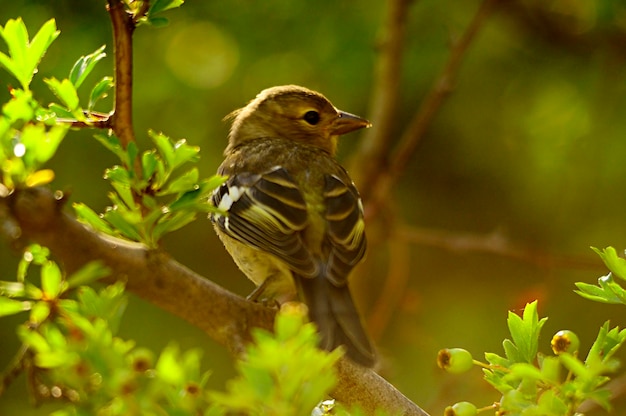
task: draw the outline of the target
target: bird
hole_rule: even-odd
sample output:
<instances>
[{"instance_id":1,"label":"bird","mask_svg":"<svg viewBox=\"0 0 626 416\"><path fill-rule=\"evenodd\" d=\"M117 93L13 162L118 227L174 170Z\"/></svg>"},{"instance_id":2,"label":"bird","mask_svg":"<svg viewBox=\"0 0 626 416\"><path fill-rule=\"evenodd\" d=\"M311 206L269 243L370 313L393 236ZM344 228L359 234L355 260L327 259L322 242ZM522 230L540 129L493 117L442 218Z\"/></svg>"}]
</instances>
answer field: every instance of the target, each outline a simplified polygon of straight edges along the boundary
<instances>
[{"instance_id":1,"label":"bird","mask_svg":"<svg viewBox=\"0 0 626 416\"><path fill-rule=\"evenodd\" d=\"M348 277L355 266L363 260L366 252L366 241L363 205L356 187L347 172L335 158L338 136L371 126L369 121L338 109L322 94L301 86L285 85L264 89L244 107L234 111L224 119L232 122L223 159L217 173L228 178L211 196L211 203L219 209L209 216L217 234L239 268L257 287L248 298L253 299L288 299L294 296L307 306L310 320L317 325L321 347L330 351L342 345L349 360L370 368L377 362L375 350L362 324L349 289Z\"/></svg>"}]
</instances>

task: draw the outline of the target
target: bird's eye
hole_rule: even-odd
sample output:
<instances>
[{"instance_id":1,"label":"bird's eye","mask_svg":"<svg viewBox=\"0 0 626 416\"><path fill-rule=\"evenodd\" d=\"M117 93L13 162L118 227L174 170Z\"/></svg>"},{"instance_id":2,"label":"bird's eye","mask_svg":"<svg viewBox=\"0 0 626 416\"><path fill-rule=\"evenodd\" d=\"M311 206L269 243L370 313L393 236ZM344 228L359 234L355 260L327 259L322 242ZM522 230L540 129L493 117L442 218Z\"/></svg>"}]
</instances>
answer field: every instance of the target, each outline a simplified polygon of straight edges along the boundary
<instances>
[{"instance_id":1,"label":"bird's eye","mask_svg":"<svg viewBox=\"0 0 626 416\"><path fill-rule=\"evenodd\" d=\"M317 125L320 120L320 115L317 111L311 110L312 111L307 111L304 115L304 120L311 125Z\"/></svg>"}]
</instances>

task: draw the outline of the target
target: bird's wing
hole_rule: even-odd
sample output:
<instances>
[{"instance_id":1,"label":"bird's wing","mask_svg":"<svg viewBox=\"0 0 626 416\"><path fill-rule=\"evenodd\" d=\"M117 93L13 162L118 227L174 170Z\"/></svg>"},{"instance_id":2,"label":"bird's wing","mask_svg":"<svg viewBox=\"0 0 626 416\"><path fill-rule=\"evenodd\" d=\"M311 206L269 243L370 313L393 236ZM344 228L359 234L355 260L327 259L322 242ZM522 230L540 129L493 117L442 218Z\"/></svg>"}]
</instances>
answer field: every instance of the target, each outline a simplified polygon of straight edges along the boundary
<instances>
[{"instance_id":1,"label":"bird's wing","mask_svg":"<svg viewBox=\"0 0 626 416\"><path fill-rule=\"evenodd\" d=\"M326 277L336 286L342 286L346 284L348 275L353 268L365 256L366 244L363 207L357 189L345 174L345 180L336 175L326 174L325 179L324 194L326 210L325 216L328 226L326 240L326 250L328 254Z\"/></svg>"},{"instance_id":2,"label":"bird's wing","mask_svg":"<svg viewBox=\"0 0 626 416\"><path fill-rule=\"evenodd\" d=\"M212 197L213 205L225 211L227 215L213 214L211 219L222 232L243 243L274 255L289 265L294 272L304 276L312 276L319 273L319 266L307 249L299 235L299 231L303 230L307 224L307 209L305 201L297 185L287 171L281 167L275 167L261 174L246 172L231 175L225 184L216 190Z\"/></svg>"}]
</instances>

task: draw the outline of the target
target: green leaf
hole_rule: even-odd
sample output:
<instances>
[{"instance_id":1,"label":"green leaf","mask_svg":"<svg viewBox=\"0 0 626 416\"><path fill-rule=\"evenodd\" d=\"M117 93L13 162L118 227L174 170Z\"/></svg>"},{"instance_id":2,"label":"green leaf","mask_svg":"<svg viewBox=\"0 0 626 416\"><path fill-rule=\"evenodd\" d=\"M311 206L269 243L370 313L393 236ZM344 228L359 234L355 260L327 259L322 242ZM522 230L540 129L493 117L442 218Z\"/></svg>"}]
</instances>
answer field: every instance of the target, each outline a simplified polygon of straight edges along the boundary
<instances>
[{"instance_id":1,"label":"green leaf","mask_svg":"<svg viewBox=\"0 0 626 416\"><path fill-rule=\"evenodd\" d=\"M515 345L520 354L521 359L530 364L536 357L538 350L538 341L540 332L547 319L546 317L539 320L537 312L537 300L526 305L523 314L523 318L510 311L507 320L509 329Z\"/></svg>"},{"instance_id":2,"label":"green leaf","mask_svg":"<svg viewBox=\"0 0 626 416\"><path fill-rule=\"evenodd\" d=\"M89 225L98 231L111 235L115 235L114 230L110 226L108 222L104 220L93 210L83 203L74 203L73 207L79 220L80 221Z\"/></svg>"},{"instance_id":3,"label":"green leaf","mask_svg":"<svg viewBox=\"0 0 626 416\"><path fill-rule=\"evenodd\" d=\"M148 13L148 15L152 15L171 9L179 7L184 3L184 0L156 0L151 3Z\"/></svg>"},{"instance_id":4,"label":"green leaf","mask_svg":"<svg viewBox=\"0 0 626 416\"><path fill-rule=\"evenodd\" d=\"M72 113L75 117L79 106L79 100L77 92L75 86L68 79L64 79L61 81L55 78L52 78L44 80L49 87L52 92L59 98Z\"/></svg>"},{"instance_id":5,"label":"green leaf","mask_svg":"<svg viewBox=\"0 0 626 416\"><path fill-rule=\"evenodd\" d=\"M99 133L101 134L95 134L94 136L103 146L116 155L119 159L125 163L128 161L128 155L126 151L122 146L121 143L117 137L113 135Z\"/></svg>"},{"instance_id":6,"label":"green leaf","mask_svg":"<svg viewBox=\"0 0 626 416\"><path fill-rule=\"evenodd\" d=\"M91 91L88 106L88 110L91 111L95 108L95 106L100 100L106 98L108 95L108 91L114 86L113 77L106 76L95 85Z\"/></svg>"},{"instance_id":7,"label":"green leaf","mask_svg":"<svg viewBox=\"0 0 626 416\"><path fill-rule=\"evenodd\" d=\"M159 240L164 234L175 231L194 221L196 218L196 213L192 212L179 212L174 215L164 220L159 222L154 228L153 233L155 239Z\"/></svg>"},{"instance_id":8,"label":"green leaf","mask_svg":"<svg viewBox=\"0 0 626 416\"><path fill-rule=\"evenodd\" d=\"M124 167L116 165L111 168L105 170L104 178L113 182L126 186L130 188L131 183L131 179L129 171Z\"/></svg>"},{"instance_id":9,"label":"green leaf","mask_svg":"<svg viewBox=\"0 0 626 416\"><path fill-rule=\"evenodd\" d=\"M104 217L110 224L114 226L116 230L116 234L118 232L125 237L133 241L142 241L142 237L140 232L138 228L135 223L129 223L125 217L121 215L118 209L109 209L105 212Z\"/></svg>"},{"instance_id":10,"label":"green leaf","mask_svg":"<svg viewBox=\"0 0 626 416\"><path fill-rule=\"evenodd\" d=\"M0 317L5 316L13 315L25 311L30 310L32 304L28 301L21 301L4 297L0 297Z\"/></svg>"},{"instance_id":11,"label":"green leaf","mask_svg":"<svg viewBox=\"0 0 626 416\"><path fill-rule=\"evenodd\" d=\"M0 296L13 297L23 297L25 294L24 282L0 281Z\"/></svg>"},{"instance_id":12,"label":"green leaf","mask_svg":"<svg viewBox=\"0 0 626 416\"><path fill-rule=\"evenodd\" d=\"M40 368L45 368L49 369L61 367L68 367L78 362L80 358L77 353L66 351L60 351L56 350L54 351L48 351L37 353L34 358L35 365Z\"/></svg>"},{"instance_id":13,"label":"green leaf","mask_svg":"<svg viewBox=\"0 0 626 416\"><path fill-rule=\"evenodd\" d=\"M24 157L27 167L33 169L47 162L53 157L61 142L69 130L69 126L61 125L55 125L47 131L44 125L39 123L26 125L22 132L21 141L26 148Z\"/></svg>"},{"instance_id":14,"label":"green leaf","mask_svg":"<svg viewBox=\"0 0 626 416\"><path fill-rule=\"evenodd\" d=\"M150 150L152 151L147 151L142 154L142 167L143 179L150 180L152 176L156 169L156 166L159 161L155 150Z\"/></svg>"},{"instance_id":15,"label":"green leaf","mask_svg":"<svg viewBox=\"0 0 626 416\"><path fill-rule=\"evenodd\" d=\"M111 270L104 265L101 261L93 261L88 263L76 272L71 275L67 280L68 288L74 288L92 283L111 274Z\"/></svg>"},{"instance_id":16,"label":"green leaf","mask_svg":"<svg viewBox=\"0 0 626 416\"><path fill-rule=\"evenodd\" d=\"M197 146L192 146L188 144L185 139L181 139L174 144L174 159L170 168L174 170L180 166L188 162L196 162L199 160L199 156L200 148Z\"/></svg>"},{"instance_id":17,"label":"green leaf","mask_svg":"<svg viewBox=\"0 0 626 416\"><path fill-rule=\"evenodd\" d=\"M70 119L74 117L74 113L68 110L60 105L56 103L51 103L48 107L50 111L52 111L57 118L66 119Z\"/></svg>"},{"instance_id":18,"label":"green leaf","mask_svg":"<svg viewBox=\"0 0 626 416\"><path fill-rule=\"evenodd\" d=\"M77 90L98 62L107 55L103 52L107 45L103 45L94 52L88 55L80 57L76 62L72 68L69 75L69 80Z\"/></svg>"},{"instance_id":19,"label":"green leaf","mask_svg":"<svg viewBox=\"0 0 626 416\"><path fill-rule=\"evenodd\" d=\"M622 258L618 256L616 250L612 247L608 247L602 250L592 247L592 248L601 258L609 270L616 276L622 279L626 280L626 259Z\"/></svg>"},{"instance_id":20,"label":"green leaf","mask_svg":"<svg viewBox=\"0 0 626 416\"><path fill-rule=\"evenodd\" d=\"M22 342L30 347L36 352L45 352L50 351L50 347L46 339L39 333L35 331L30 329L24 325L20 325L17 329L17 333L19 337Z\"/></svg>"},{"instance_id":21,"label":"green leaf","mask_svg":"<svg viewBox=\"0 0 626 416\"><path fill-rule=\"evenodd\" d=\"M169 23L169 19L165 17L148 17L147 22L154 27L158 28L167 26Z\"/></svg>"},{"instance_id":22,"label":"green leaf","mask_svg":"<svg viewBox=\"0 0 626 416\"><path fill-rule=\"evenodd\" d=\"M44 263L42 267L41 274L42 288L45 295L48 299L55 299L65 290L62 273L58 265L54 261L49 261Z\"/></svg>"},{"instance_id":23,"label":"green leaf","mask_svg":"<svg viewBox=\"0 0 626 416\"><path fill-rule=\"evenodd\" d=\"M56 29L56 25L53 18L44 23L30 43L27 30L22 20L19 18L16 20L10 19L0 31L0 34L7 44L10 57L0 52L0 64L6 68L9 72L19 80L25 90L28 90L33 76L37 72L37 67L51 43L56 39L60 32Z\"/></svg>"},{"instance_id":24,"label":"green leaf","mask_svg":"<svg viewBox=\"0 0 626 416\"><path fill-rule=\"evenodd\" d=\"M150 129L148 133L154 143L159 153L165 162L170 171L171 172L175 157L173 144L169 138L161 133L157 133Z\"/></svg>"},{"instance_id":25,"label":"green leaf","mask_svg":"<svg viewBox=\"0 0 626 416\"><path fill-rule=\"evenodd\" d=\"M160 379L171 385L178 386L184 382L185 374L180 362L180 352L179 347L175 344L171 343L163 350L157 362L156 367L157 374Z\"/></svg>"},{"instance_id":26,"label":"green leaf","mask_svg":"<svg viewBox=\"0 0 626 416\"><path fill-rule=\"evenodd\" d=\"M39 301L34 304L31 310L30 317L30 323L36 324L40 324L46 320L50 314L51 310L50 303L46 301Z\"/></svg>"},{"instance_id":27,"label":"green leaf","mask_svg":"<svg viewBox=\"0 0 626 416\"><path fill-rule=\"evenodd\" d=\"M558 355L559 359L565 368L572 372L575 376L584 380L589 380L595 376L580 360L571 354L565 352Z\"/></svg>"},{"instance_id":28,"label":"green leaf","mask_svg":"<svg viewBox=\"0 0 626 416\"><path fill-rule=\"evenodd\" d=\"M169 182L165 188L156 194L159 196L181 193L194 190L198 188L197 184L199 176L198 169L195 167Z\"/></svg>"}]
</instances>

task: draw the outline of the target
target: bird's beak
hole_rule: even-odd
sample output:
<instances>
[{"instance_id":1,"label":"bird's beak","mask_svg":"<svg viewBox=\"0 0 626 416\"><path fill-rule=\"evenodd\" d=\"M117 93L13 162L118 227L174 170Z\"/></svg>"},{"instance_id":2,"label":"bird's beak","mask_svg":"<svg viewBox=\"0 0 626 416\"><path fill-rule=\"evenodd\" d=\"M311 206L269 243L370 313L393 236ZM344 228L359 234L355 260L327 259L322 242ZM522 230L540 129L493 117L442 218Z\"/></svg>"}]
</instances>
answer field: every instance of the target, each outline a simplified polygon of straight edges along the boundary
<instances>
[{"instance_id":1,"label":"bird's beak","mask_svg":"<svg viewBox=\"0 0 626 416\"><path fill-rule=\"evenodd\" d=\"M371 127L371 123L367 120L352 114L338 110L337 113L337 117L334 121L331 128L331 135L343 135L362 128L367 128Z\"/></svg>"}]
</instances>

